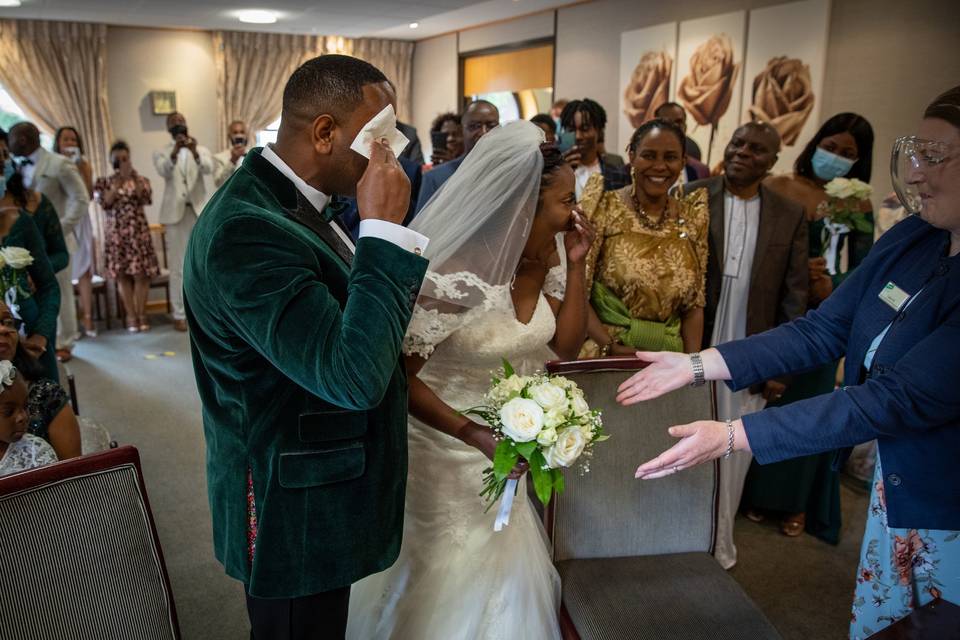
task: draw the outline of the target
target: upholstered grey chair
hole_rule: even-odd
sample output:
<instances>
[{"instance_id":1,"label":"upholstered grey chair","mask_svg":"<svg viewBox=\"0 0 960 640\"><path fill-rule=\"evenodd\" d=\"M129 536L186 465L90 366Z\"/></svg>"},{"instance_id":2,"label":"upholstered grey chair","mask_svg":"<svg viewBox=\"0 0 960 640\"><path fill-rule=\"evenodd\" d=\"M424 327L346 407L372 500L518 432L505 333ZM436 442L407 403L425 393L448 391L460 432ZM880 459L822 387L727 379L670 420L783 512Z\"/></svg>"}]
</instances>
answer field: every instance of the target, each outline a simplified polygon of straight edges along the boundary
<instances>
[{"instance_id":1,"label":"upholstered grey chair","mask_svg":"<svg viewBox=\"0 0 960 640\"><path fill-rule=\"evenodd\" d=\"M46 640L54 638L177 640L180 636L170 584L149 506L136 449L126 446L0 478L0 549L4 549L0 580L0 637L22 640Z\"/></svg>"},{"instance_id":2,"label":"upholstered grey chair","mask_svg":"<svg viewBox=\"0 0 960 640\"><path fill-rule=\"evenodd\" d=\"M548 371L572 378L583 389L592 408L600 409L610 440L596 446L589 473L578 476L575 470L567 474L565 493L555 498L547 515L547 528L552 537L554 558L562 580L564 610L561 617L565 638L652 640L758 640L781 637L757 607L711 555L715 539L719 465L707 464L658 480L634 480L635 467L677 442L667 432L668 426L712 418L716 413L713 387L689 388L649 402L624 408L615 402L616 387L641 364L630 357L548 364Z\"/></svg>"}]
</instances>

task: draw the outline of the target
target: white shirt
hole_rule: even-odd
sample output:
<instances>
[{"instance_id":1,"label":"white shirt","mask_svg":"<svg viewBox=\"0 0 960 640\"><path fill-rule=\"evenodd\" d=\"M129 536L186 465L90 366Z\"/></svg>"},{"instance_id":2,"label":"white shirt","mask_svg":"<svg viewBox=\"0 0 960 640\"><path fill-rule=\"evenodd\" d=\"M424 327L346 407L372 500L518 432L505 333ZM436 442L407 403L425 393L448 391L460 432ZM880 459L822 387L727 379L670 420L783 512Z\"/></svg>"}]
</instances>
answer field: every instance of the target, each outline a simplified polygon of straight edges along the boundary
<instances>
[{"instance_id":1,"label":"white shirt","mask_svg":"<svg viewBox=\"0 0 960 640\"><path fill-rule=\"evenodd\" d=\"M33 180L39 158L41 154L41 149L38 147L35 151L25 158L31 160L31 163L23 165L20 169L20 173L23 179L24 185L28 188L33 188Z\"/></svg>"},{"instance_id":2,"label":"white shirt","mask_svg":"<svg viewBox=\"0 0 960 640\"><path fill-rule=\"evenodd\" d=\"M725 243L723 255L723 279L711 344L715 345L744 338L746 334L747 315L752 268L755 256L760 217L760 195L745 201L725 191L724 198L724 215ZM728 393L726 387L722 385L718 387L718 416L722 419L738 419L742 413L741 402L748 399L748 394L738 394Z\"/></svg>"},{"instance_id":3,"label":"white shirt","mask_svg":"<svg viewBox=\"0 0 960 640\"><path fill-rule=\"evenodd\" d=\"M369 237L375 237L396 245L405 250L422 255L429 243L429 239L418 233L400 225L381 220L366 219L360 221L358 238ZM320 212L327 206L330 197L309 185L292 170L272 149L272 145L268 144L262 148L262 157L271 163L286 177L291 180L300 193ZM351 250L355 252L355 246L351 237L347 234L336 224L331 221L330 225L338 235Z\"/></svg>"},{"instance_id":4,"label":"white shirt","mask_svg":"<svg viewBox=\"0 0 960 640\"><path fill-rule=\"evenodd\" d=\"M576 180L575 191L576 198L579 202L587 182L592 175L601 173L601 167L599 159L593 165L579 165L575 171L575 176Z\"/></svg>"}]
</instances>

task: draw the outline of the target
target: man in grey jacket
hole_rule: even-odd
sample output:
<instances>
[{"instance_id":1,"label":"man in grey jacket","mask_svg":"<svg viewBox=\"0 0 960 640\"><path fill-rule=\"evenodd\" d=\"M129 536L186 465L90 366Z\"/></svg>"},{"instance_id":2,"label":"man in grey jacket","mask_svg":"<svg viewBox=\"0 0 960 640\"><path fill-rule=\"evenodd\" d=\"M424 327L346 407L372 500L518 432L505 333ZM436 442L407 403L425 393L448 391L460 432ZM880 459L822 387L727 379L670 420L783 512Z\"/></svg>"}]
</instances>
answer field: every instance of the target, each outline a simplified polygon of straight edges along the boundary
<instances>
[{"instance_id":1,"label":"man in grey jacket","mask_svg":"<svg viewBox=\"0 0 960 640\"><path fill-rule=\"evenodd\" d=\"M68 251L71 256L79 249L74 231L89 212L89 195L85 184L74 162L64 156L48 151L40 146L40 132L36 125L30 122L21 122L11 128L9 133L11 153L18 158L19 169L26 187L37 190L50 200L58 215ZM56 349L60 358L67 359L78 335L78 327L74 293L70 268L65 268L56 274L60 290L61 302L58 324Z\"/></svg>"}]
</instances>

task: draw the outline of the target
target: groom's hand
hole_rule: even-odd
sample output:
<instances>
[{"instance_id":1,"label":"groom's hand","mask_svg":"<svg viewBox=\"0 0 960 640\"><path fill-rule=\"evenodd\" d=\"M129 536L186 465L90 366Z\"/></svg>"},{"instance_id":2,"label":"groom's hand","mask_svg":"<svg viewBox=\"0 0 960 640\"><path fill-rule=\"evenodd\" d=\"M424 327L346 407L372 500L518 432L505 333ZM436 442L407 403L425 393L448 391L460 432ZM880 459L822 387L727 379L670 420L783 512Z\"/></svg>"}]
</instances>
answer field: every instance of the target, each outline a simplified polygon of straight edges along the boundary
<instances>
[{"instance_id":1,"label":"groom's hand","mask_svg":"<svg viewBox=\"0 0 960 640\"><path fill-rule=\"evenodd\" d=\"M357 186L357 202L360 219L377 219L401 225L410 206L410 182L389 146L375 141L371 144L371 155L366 169Z\"/></svg>"}]
</instances>

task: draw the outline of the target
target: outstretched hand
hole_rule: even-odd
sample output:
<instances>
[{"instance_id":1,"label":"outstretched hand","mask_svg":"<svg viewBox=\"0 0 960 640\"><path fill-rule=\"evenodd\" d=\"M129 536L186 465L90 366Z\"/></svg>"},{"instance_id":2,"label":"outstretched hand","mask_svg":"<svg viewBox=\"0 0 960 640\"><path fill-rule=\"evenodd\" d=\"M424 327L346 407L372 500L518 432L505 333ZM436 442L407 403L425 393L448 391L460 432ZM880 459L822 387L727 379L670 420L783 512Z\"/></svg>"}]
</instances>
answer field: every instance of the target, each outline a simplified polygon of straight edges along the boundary
<instances>
[{"instance_id":1,"label":"outstretched hand","mask_svg":"<svg viewBox=\"0 0 960 640\"><path fill-rule=\"evenodd\" d=\"M681 438L679 442L662 454L638 467L634 477L640 479L651 479L660 478L720 457L728 450L728 431L725 423L713 421L699 421L690 424L672 427L668 430L671 436ZM741 421L736 421L734 425L734 449L748 448Z\"/></svg>"},{"instance_id":2,"label":"outstretched hand","mask_svg":"<svg viewBox=\"0 0 960 640\"><path fill-rule=\"evenodd\" d=\"M633 405L639 402L653 399L692 383L694 379L690 356L686 354L673 352L636 352L636 358L649 363L647 367L633 375L620 385L618 389L617 402L625 406Z\"/></svg>"}]
</instances>

